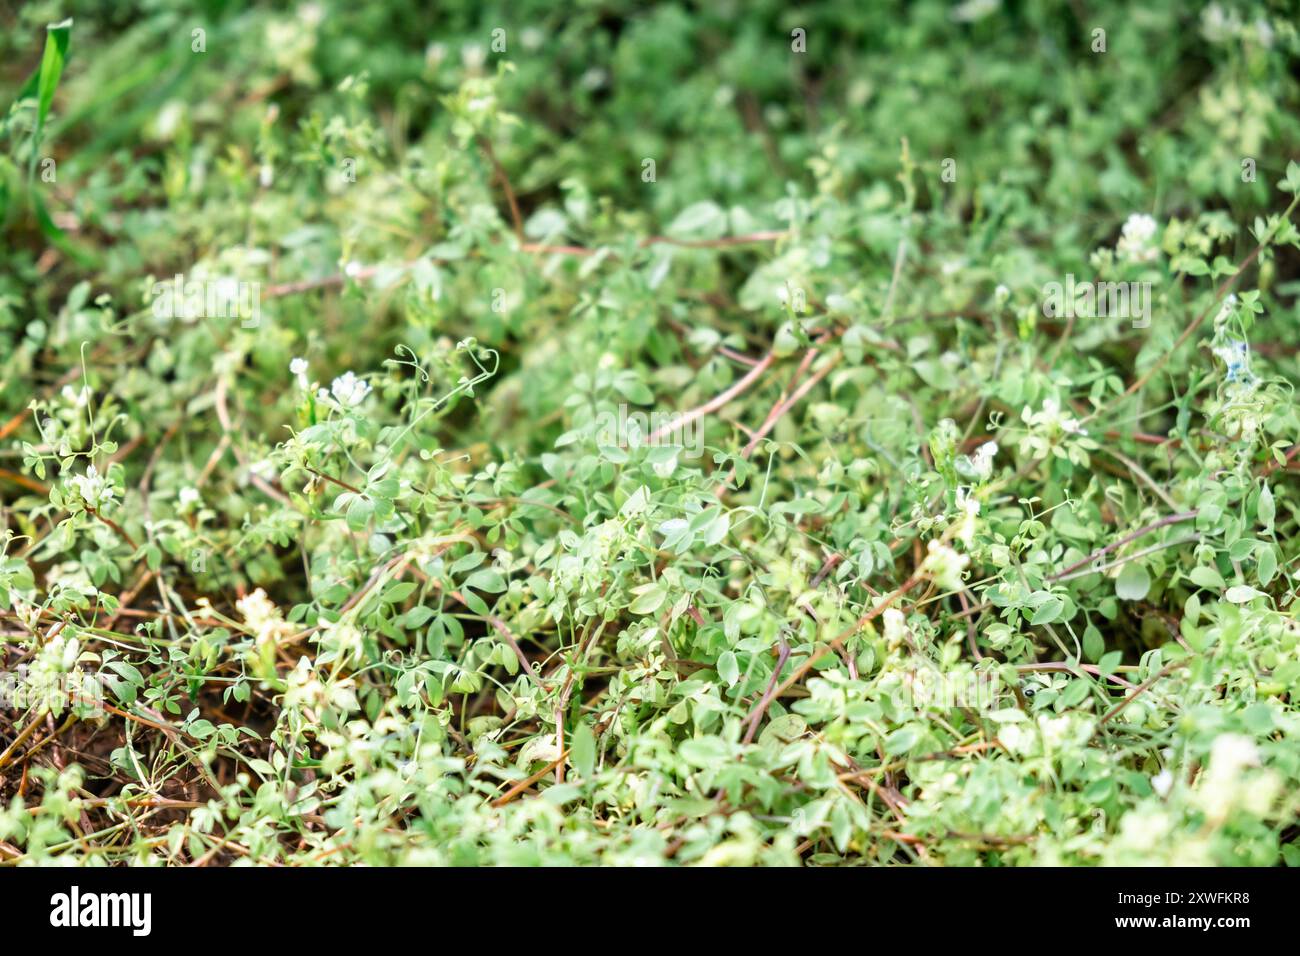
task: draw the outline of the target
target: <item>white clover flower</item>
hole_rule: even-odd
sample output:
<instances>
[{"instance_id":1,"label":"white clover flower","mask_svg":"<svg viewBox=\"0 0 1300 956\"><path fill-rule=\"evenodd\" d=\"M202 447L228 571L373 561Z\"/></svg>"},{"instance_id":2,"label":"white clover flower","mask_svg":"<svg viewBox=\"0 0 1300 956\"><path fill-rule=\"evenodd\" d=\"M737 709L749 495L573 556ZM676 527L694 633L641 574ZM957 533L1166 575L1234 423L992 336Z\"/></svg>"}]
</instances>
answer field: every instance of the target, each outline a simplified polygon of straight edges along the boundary
<instances>
[{"instance_id":1,"label":"white clover flower","mask_svg":"<svg viewBox=\"0 0 1300 956\"><path fill-rule=\"evenodd\" d=\"M90 396L90 390L88 386L83 386L79 389L74 390L72 386L68 385L63 387L61 394L64 401L74 404L76 408L81 408L88 404Z\"/></svg>"},{"instance_id":2,"label":"white clover flower","mask_svg":"<svg viewBox=\"0 0 1300 956\"><path fill-rule=\"evenodd\" d=\"M1009 723L999 729L998 734L998 739L1010 752L1025 755L1032 753L1037 743L1037 736L1029 726L1021 723Z\"/></svg>"},{"instance_id":3,"label":"white clover flower","mask_svg":"<svg viewBox=\"0 0 1300 956\"><path fill-rule=\"evenodd\" d=\"M1166 768L1151 778L1151 785L1154 791L1162 798L1166 798L1171 789L1174 782L1173 774Z\"/></svg>"},{"instance_id":4,"label":"white clover flower","mask_svg":"<svg viewBox=\"0 0 1300 956\"><path fill-rule=\"evenodd\" d=\"M468 43L462 46L461 55L462 64L466 70L473 72L481 69L486 60L487 50L482 44L474 43Z\"/></svg>"},{"instance_id":5,"label":"white clover flower","mask_svg":"<svg viewBox=\"0 0 1300 956\"><path fill-rule=\"evenodd\" d=\"M1211 747L1207 768L1198 781L1197 802L1213 826L1219 826L1238 808L1257 815L1266 813L1277 791L1278 779L1271 771L1260 771L1250 774L1245 773L1248 769L1261 767L1259 750L1253 740L1240 734L1226 733L1216 737Z\"/></svg>"},{"instance_id":6,"label":"white clover flower","mask_svg":"<svg viewBox=\"0 0 1300 956\"><path fill-rule=\"evenodd\" d=\"M1219 3L1213 3L1202 10L1201 19L1201 33L1210 43L1224 43L1234 38L1241 28L1241 21L1235 11L1227 12Z\"/></svg>"},{"instance_id":7,"label":"white clover flower","mask_svg":"<svg viewBox=\"0 0 1300 956\"><path fill-rule=\"evenodd\" d=\"M1117 845L1111 852L1121 847L1133 852L1154 851L1167 842L1174 823L1170 816L1155 806L1148 804L1141 804L1122 816Z\"/></svg>"},{"instance_id":8,"label":"white clover flower","mask_svg":"<svg viewBox=\"0 0 1300 956\"><path fill-rule=\"evenodd\" d=\"M1220 776L1225 778L1236 777L1245 768L1259 765L1260 757L1258 749L1253 740L1242 735L1228 733L1216 737L1211 747L1209 772L1211 776Z\"/></svg>"},{"instance_id":9,"label":"white clover flower","mask_svg":"<svg viewBox=\"0 0 1300 956\"><path fill-rule=\"evenodd\" d=\"M284 620L279 609L267 596L261 587L235 602L236 607L259 644L275 643L293 633L293 626Z\"/></svg>"},{"instance_id":10,"label":"white clover flower","mask_svg":"<svg viewBox=\"0 0 1300 956\"><path fill-rule=\"evenodd\" d=\"M100 475L94 465L90 463L84 475L74 475L68 480L87 508L95 509L112 500L113 495L112 488L104 477Z\"/></svg>"},{"instance_id":11,"label":"white clover flower","mask_svg":"<svg viewBox=\"0 0 1300 956\"><path fill-rule=\"evenodd\" d=\"M355 407L359 405L372 390L365 380L357 377L353 372L349 371L334 379L331 385L331 393L336 401L345 408Z\"/></svg>"},{"instance_id":12,"label":"white clover flower","mask_svg":"<svg viewBox=\"0 0 1300 956\"><path fill-rule=\"evenodd\" d=\"M1066 741L1068 733L1071 729L1072 725L1071 717L1067 714L1056 718L1051 718L1046 715L1040 715L1038 719L1039 728L1045 745L1053 749L1057 749Z\"/></svg>"},{"instance_id":13,"label":"white clover flower","mask_svg":"<svg viewBox=\"0 0 1300 956\"><path fill-rule=\"evenodd\" d=\"M290 361L289 369L292 375L294 375L300 388L305 390L309 388L306 376L308 364L304 358L296 357Z\"/></svg>"},{"instance_id":14,"label":"white clover flower","mask_svg":"<svg viewBox=\"0 0 1300 956\"><path fill-rule=\"evenodd\" d=\"M969 547L973 539L977 524L976 520L981 510L980 500L970 495L966 487L959 487L956 496L956 506L959 512L958 527L955 537Z\"/></svg>"},{"instance_id":15,"label":"white clover flower","mask_svg":"<svg viewBox=\"0 0 1300 956\"><path fill-rule=\"evenodd\" d=\"M353 624L345 620L322 624L315 640L335 657L344 662L359 658L363 651L365 636L363 632Z\"/></svg>"},{"instance_id":16,"label":"white clover flower","mask_svg":"<svg viewBox=\"0 0 1300 956\"><path fill-rule=\"evenodd\" d=\"M991 477L993 466L993 460L1000 449L995 441L989 441L978 447L971 459L972 470L977 478L982 481L986 481Z\"/></svg>"},{"instance_id":17,"label":"white clover flower","mask_svg":"<svg viewBox=\"0 0 1300 956\"><path fill-rule=\"evenodd\" d=\"M953 591L960 590L963 586L961 575L969 563L969 557L961 554L939 540L931 540L928 545L928 553L922 564L921 571L928 575L943 589Z\"/></svg>"},{"instance_id":18,"label":"white clover flower","mask_svg":"<svg viewBox=\"0 0 1300 956\"><path fill-rule=\"evenodd\" d=\"M1158 227L1154 218L1149 215L1136 213L1129 216L1123 227L1121 237L1115 249L1121 259L1137 263L1154 261L1159 256L1159 249L1153 243Z\"/></svg>"},{"instance_id":19,"label":"white clover flower","mask_svg":"<svg viewBox=\"0 0 1300 956\"><path fill-rule=\"evenodd\" d=\"M905 640L907 633L904 613L900 609L889 607L883 613L883 623L884 635L887 645L891 647L901 644Z\"/></svg>"},{"instance_id":20,"label":"white clover flower","mask_svg":"<svg viewBox=\"0 0 1300 956\"><path fill-rule=\"evenodd\" d=\"M1052 398L1046 398L1043 403L1041 411L1033 412L1027 408L1022 411L1022 419L1031 426L1038 426L1049 432L1058 431L1073 434L1086 435L1087 431L1083 428L1078 420L1063 412L1058 402Z\"/></svg>"}]
</instances>

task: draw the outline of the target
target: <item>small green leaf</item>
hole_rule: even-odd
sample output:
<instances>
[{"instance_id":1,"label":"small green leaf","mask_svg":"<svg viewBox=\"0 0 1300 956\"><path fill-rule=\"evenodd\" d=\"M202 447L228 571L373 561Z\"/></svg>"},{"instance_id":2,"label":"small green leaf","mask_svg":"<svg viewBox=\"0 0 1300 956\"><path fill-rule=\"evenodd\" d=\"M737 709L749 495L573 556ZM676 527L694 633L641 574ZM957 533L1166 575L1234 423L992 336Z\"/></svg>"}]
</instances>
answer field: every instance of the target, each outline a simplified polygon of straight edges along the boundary
<instances>
[{"instance_id":1,"label":"small green leaf","mask_svg":"<svg viewBox=\"0 0 1300 956\"><path fill-rule=\"evenodd\" d=\"M1272 530L1275 514L1275 505L1273 496L1268 484L1264 481L1260 491L1257 509L1257 516L1260 524L1267 530Z\"/></svg>"},{"instance_id":2,"label":"small green leaf","mask_svg":"<svg viewBox=\"0 0 1300 956\"><path fill-rule=\"evenodd\" d=\"M581 779L591 777L595 767L596 755L596 741L592 731L585 721L579 720L571 734L570 745L570 761L575 771Z\"/></svg>"},{"instance_id":3,"label":"small green leaf","mask_svg":"<svg viewBox=\"0 0 1300 956\"><path fill-rule=\"evenodd\" d=\"M717 671L719 676L729 688L735 684L739 677L740 671L737 657L733 651L728 650L719 655L717 666Z\"/></svg>"},{"instance_id":4,"label":"small green leaf","mask_svg":"<svg viewBox=\"0 0 1300 956\"><path fill-rule=\"evenodd\" d=\"M666 593L660 585L654 585L640 594L631 604L629 608L630 612L634 614L647 615L656 612L663 604L666 598Z\"/></svg>"},{"instance_id":5,"label":"small green leaf","mask_svg":"<svg viewBox=\"0 0 1300 956\"><path fill-rule=\"evenodd\" d=\"M1214 589L1220 589L1225 586L1225 581L1215 568L1208 566L1197 566L1188 575L1192 582L1203 588Z\"/></svg>"},{"instance_id":6,"label":"small green leaf","mask_svg":"<svg viewBox=\"0 0 1300 956\"><path fill-rule=\"evenodd\" d=\"M1119 598L1130 601L1138 601L1144 599L1149 591L1151 582L1149 574L1143 565L1135 561L1131 561L1123 566L1120 574L1116 580L1116 593Z\"/></svg>"}]
</instances>

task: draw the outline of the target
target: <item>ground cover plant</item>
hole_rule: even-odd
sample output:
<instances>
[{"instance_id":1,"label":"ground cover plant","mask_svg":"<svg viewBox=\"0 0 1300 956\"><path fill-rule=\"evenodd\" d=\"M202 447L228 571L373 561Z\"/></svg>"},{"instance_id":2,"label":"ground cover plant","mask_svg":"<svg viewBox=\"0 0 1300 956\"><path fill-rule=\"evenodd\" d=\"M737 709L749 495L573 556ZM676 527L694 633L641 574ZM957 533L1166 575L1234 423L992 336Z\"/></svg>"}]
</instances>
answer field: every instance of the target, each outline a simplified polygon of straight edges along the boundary
<instances>
[{"instance_id":1,"label":"ground cover plant","mask_svg":"<svg viewBox=\"0 0 1300 956\"><path fill-rule=\"evenodd\" d=\"M663 3L50 3L8 10L0 48L0 864L1276 865L1300 863L1300 624L1297 620L1300 265L1296 7L1288 3Z\"/></svg>"}]
</instances>

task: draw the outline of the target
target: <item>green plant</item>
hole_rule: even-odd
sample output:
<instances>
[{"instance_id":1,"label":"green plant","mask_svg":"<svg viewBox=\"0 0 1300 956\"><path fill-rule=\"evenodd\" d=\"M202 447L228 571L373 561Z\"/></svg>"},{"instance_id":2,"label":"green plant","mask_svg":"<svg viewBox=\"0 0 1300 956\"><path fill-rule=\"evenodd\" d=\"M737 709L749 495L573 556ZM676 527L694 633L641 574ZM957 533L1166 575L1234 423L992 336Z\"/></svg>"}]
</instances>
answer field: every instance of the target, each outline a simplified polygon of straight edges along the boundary
<instances>
[{"instance_id":1,"label":"green plant","mask_svg":"<svg viewBox=\"0 0 1300 956\"><path fill-rule=\"evenodd\" d=\"M2 35L0 146L0 528L0 653L0 862L608 864L1298 863L1297 442L1297 31L1272 4L1089 5L1093 23L1033 4L705 5L606 3L563 12L532 1L507 4L300 5L145 3L107 14L93 4L31 4Z\"/></svg>"}]
</instances>

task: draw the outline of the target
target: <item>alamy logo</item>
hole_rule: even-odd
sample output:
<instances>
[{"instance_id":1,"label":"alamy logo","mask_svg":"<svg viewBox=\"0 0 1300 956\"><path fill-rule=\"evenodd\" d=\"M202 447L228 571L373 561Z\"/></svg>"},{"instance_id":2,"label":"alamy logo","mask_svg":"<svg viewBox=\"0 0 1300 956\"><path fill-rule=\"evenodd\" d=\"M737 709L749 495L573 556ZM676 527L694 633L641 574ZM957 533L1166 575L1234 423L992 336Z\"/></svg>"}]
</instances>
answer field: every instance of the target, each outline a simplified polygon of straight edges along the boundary
<instances>
[{"instance_id":1,"label":"alamy logo","mask_svg":"<svg viewBox=\"0 0 1300 956\"><path fill-rule=\"evenodd\" d=\"M51 896L50 926L62 928L97 927L129 927L137 937L148 936L151 931L151 893L81 893L78 886L73 885L68 893L59 893Z\"/></svg>"},{"instance_id":2,"label":"alamy logo","mask_svg":"<svg viewBox=\"0 0 1300 956\"><path fill-rule=\"evenodd\" d=\"M243 281L228 277L205 280L193 279L186 281L182 274L176 274L171 281L156 281L151 288L151 307L153 315L159 319L238 318L242 328L251 329L260 326L260 283Z\"/></svg>"},{"instance_id":3,"label":"alamy logo","mask_svg":"<svg viewBox=\"0 0 1300 956\"><path fill-rule=\"evenodd\" d=\"M700 458L704 450L704 435L703 422L675 412L644 412L632 410L625 404L620 404L617 415L611 411L602 412L597 418L597 444L621 448L677 446L682 449L682 457L686 459Z\"/></svg>"},{"instance_id":4,"label":"alamy logo","mask_svg":"<svg viewBox=\"0 0 1300 956\"><path fill-rule=\"evenodd\" d=\"M1076 282L1073 273L1067 274L1065 283L1049 282L1043 288L1042 314L1049 318L1084 318L1113 317L1133 319L1133 328L1147 328L1150 324L1151 300L1151 282Z\"/></svg>"}]
</instances>

